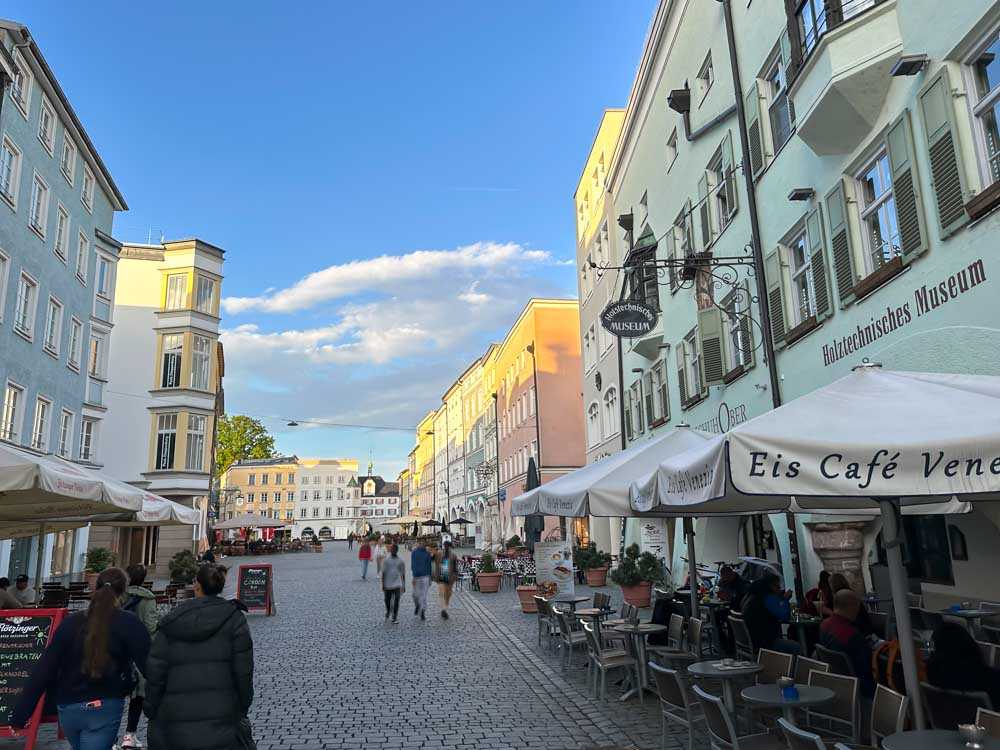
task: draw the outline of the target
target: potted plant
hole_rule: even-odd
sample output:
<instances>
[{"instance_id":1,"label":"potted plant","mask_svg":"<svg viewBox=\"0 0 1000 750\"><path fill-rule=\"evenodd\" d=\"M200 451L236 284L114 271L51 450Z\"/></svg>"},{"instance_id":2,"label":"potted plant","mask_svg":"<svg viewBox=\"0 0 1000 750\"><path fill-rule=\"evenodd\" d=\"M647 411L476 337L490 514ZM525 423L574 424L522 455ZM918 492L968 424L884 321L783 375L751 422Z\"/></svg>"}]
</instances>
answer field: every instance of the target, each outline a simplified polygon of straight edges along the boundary
<instances>
[{"instance_id":1,"label":"potted plant","mask_svg":"<svg viewBox=\"0 0 1000 750\"><path fill-rule=\"evenodd\" d=\"M575 549L574 554L576 566L585 572L587 585L591 587L604 587L606 584L608 571L610 567L611 557L608 553L598 550L594 541L584 546L580 546Z\"/></svg>"},{"instance_id":2,"label":"potted plant","mask_svg":"<svg viewBox=\"0 0 1000 750\"><path fill-rule=\"evenodd\" d=\"M664 577L663 565L655 556L648 552L640 554L638 545L633 544L626 549L624 557L617 568L611 572L610 577L612 581L621 587L625 602L637 607L644 608L650 606L652 583L662 581Z\"/></svg>"},{"instance_id":3,"label":"potted plant","mask_svg":"<svg viewBox=\"0 0 1000 750\"><path fill-rule=\"evenodd\" d=\"M537 613L537 604L534 597L538 595L539 590L537 584L533 578L526 578L525 581L530 581L517 586L516 590L520 603L523 612L530 614Z\"/></svg>"},{"instance_id":4,"label":"potted plant","mask_svg":"<svg viewBox=\"0 0 1000 750\"><path fill-rule=\"evenodd\" d=\"M194 580L198 570L198 563L193 553L189 550L181 550L170 559L168 566L171 582L187 585L190 585Z\"/></svg>"},{"instance_id":5,"label":"potted plant","mask_svg":"<svg viewBox=\"0 0 1000 750\"><path fill-rule=\"evenodd\" d=\"M505 544L505 547L508 553L516 552L522 545L522 543L518 535L514 535L508 539Z\"/></svg>"},{"instance_id":6,"label":"potted plant","mask_svg":"<svg viewBox=\"0 0 1000 750\"><path fill-rule=\"evenodd\" d=\"M497 570L493 555L489 553L484 553L481 559L481 567L477 575L477 580L480 592L485 593L496 593L499 589L502 574Z\"/></svg>"},{"instance_id":7,"label":"potted plant","mask_svg":"<svg viewBox=\"0 0 1000 750\"><path fill-rule=\"evenodd\" d=\"M89 589L94 589L99 574L116 563L116 556L110 549L101 547L97 547L87 550L85 558L85 580Z\"/></svg>"}]
</instances>

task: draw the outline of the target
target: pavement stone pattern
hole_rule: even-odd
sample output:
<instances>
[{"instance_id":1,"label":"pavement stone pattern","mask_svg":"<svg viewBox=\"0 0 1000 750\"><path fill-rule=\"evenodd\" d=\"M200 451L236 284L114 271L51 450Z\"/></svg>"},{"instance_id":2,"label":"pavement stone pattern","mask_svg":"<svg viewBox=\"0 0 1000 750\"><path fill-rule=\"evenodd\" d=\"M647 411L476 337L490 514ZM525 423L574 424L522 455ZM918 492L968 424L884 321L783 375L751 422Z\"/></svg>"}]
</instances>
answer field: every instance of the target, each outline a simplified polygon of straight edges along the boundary
<instances>
[{"instance_id":1,"label":"pavement stone pattern","mask_svg":"<svg viewBox=\"0 0 1000 750\"><path fill-rule=\"evenodd\" d=\"M255 699L250 716L259 750L367 750L525 748L529 750L564 750L590 748L687 748L688 737L685 729L670 725L662 746L659 705L653 694L621 704L619 688L609 682L607 701L595 700L588 695L582 650L574 658L574 667L562 672L558 655L537 646L537 618L521 613L513 587L508 586L495 595L462 590L453 597L450 620L441 619L436 590L432 586L426 623L415 617L409 590L402 599L398 626L385 621L382 597L372 564L367 581L362 581L356 555L342 543L326 543L323 554L297 553L259 558L274 566L277 613L274 617L250 616L255 652ZM56 740L53 726L41 730L38 750L69 750L66 742ZM235 566L258 559L241 557L221 561L231 567L230 588L235 587ZM20 749L24 743L0 739L0 750Z\"/></svg>"}]
</instances>

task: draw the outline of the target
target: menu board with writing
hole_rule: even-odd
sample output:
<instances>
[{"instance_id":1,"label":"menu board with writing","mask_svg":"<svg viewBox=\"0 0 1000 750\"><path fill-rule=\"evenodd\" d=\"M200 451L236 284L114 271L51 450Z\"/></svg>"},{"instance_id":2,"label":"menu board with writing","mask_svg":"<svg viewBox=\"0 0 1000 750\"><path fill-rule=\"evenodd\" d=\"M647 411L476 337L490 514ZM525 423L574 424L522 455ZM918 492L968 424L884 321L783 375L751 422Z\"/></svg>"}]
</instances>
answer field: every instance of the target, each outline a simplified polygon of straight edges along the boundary
<instances>
[{"instance_id":1,"label":"menu board with writing","mask_svg":"<svg viewBox=\"0 0 1000 750\"><path fill-rule=\"evenodd\" d=\"M0 610L0 727L9 727L13 710L19 699L30 676L32 669L41 656L66 611L62 609L19 609L15 610ZM33 739L42 709L42 700L38 706L23 734Z\"/></svg>"},{"instance_id":2,"label":"menu board with writing","mask_svg":"<svg viewBox=\"0 0 1000 750\"><path fill-rule=\"evenodd\" d=\"M572 552L569 541L540 542L535 543L534 556L536 564L536 583L540 595L547 598L570 597L574 595L575 585L573 570Z\"/></svg>"},{"instance_id":3,"label":"menu board with writing","mask_svg":"<svg viewBox=\"0 0 1000 750\"><path fill-rule=\"evenodd\" d=\"M237 585L237 597L247 607L249 612L256 613L273 614L273 593L272 566L268 564L243 564L239 566Z\"/></svg>"}]
</instances>

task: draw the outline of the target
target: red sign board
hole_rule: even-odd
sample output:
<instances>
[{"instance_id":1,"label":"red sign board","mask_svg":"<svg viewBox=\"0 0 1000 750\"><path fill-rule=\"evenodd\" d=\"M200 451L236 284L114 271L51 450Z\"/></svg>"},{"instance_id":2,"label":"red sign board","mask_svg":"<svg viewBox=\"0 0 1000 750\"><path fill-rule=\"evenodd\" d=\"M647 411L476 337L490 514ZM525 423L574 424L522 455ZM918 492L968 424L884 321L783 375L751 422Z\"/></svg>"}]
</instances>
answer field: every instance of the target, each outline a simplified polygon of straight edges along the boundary
<instances>
[{"instance_id":1,"label":"red sign board","mask_svg":"<svg viewBox=\"0 0 1000 750\"><path fill-rule=\"evenodd\" d=\"M240 564L238 571L237 586L237 597L247 608L247 612L270 615L274 614L273 573L271 564L258 563Z\"/></svg>"}]
</instances>

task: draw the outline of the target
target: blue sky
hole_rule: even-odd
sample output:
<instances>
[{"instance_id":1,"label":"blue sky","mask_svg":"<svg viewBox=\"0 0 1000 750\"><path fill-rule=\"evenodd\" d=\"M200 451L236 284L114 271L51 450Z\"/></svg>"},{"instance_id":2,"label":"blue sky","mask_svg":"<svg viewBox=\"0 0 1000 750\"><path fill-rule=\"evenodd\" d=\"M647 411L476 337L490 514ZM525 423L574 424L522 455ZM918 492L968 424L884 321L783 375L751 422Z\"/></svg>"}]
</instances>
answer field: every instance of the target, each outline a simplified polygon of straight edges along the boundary
<instances>
[{"instance_id":1,"label":"blue sky","mask_svg":"<svg viewBox=\"0 0 1000 750\"><path fill-rule=\"evenodd\" d=\"M54 0L7 0L4 14L29 26L129 203L130 211L117 217L114 234L125 241L199 236L227 250L223 328L227 359L227 409L234 412L364 424L409 426L438 403L442 390L510 324L529 296L575 296L572 193L603 108L625 104L655 1L635 0L616 6L597 1L372 3L320 2L65 2ZM268 418L281 450L305 456L376 456L377 471L394 477L413 444L413 433L286 426Z\"/></svg>"}]
</instances>

